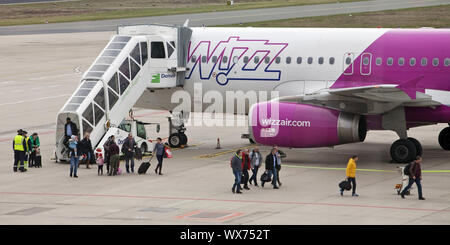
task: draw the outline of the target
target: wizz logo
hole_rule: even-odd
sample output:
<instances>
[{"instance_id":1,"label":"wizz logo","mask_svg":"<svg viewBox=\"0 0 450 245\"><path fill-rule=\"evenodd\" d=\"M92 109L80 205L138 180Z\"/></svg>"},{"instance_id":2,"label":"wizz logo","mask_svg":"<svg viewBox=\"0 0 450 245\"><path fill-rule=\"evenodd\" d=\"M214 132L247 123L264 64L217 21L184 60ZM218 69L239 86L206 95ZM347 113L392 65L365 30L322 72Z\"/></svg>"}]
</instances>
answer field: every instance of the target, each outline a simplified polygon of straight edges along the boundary
<instances>
[{"instance_id":1,"label":"wizz logo","mask_svg":"<svg viewBox=\"0 0 450 245\"><path fill-rule=\"evenodd\" d=\"M286 43L272 43L268 40L261 40L243 39L233 36L224 41L220 41L213 47L210 41L201 41L194 46L191 41L188 51L188 60L194 63L192 68L185 78L188 79L198 70L199 77L203 80L209 80L212 76L219 85L225 85L232 80L250 80L279 81L281 78L281 70L269 69L273 62L280 63L279 54L289 45Z\"/></svg>"}]
</instances>

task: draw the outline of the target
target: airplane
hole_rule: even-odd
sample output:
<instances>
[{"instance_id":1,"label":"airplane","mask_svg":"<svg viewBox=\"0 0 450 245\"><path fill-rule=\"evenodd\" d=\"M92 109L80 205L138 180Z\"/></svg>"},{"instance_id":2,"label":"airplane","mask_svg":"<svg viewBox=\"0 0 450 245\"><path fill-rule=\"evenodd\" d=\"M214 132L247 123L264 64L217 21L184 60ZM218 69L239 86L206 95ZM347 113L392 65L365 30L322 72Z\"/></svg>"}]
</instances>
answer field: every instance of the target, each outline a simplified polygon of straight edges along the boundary
<instances>
[{"instance_id":1,"label":"airplane","mask_svg":"<svg viewBox=\"0 0 450 245\"><path fill-rule=\"evenodd\" d=\"M450 30L426 28L413 29L359 28L280 28L188 27L186 22L184 26L154 25L119 26L117 32L84 75L80 85L58 114L57 124L56 147L61 148L64 121L67 116L73 117L83 132L90 132L93 143L100 142L110 126L119 123L133 106L142 108L174 111L180 103L173 103L173 95L181 91L189 94L192 99L199 92L202 98L213 90L225 99L227 91L242 91L244 96L256 90L256 101L246 97L247 101L242 110L235 108L227 113L242 113L248 116L250 141L265 145L277 145L281 147L298 148L325 147L364 141L368 130L393 130L400 138L391 144L390 153L393 161L399 163L410 162L418 155L422 155L422 148L419 140L407 136L407 131L411 128L440 123L450 123ZM176 147L187 143L184 124L185 115L172 113L181 123L170 125L169 145ZM443 150L450 150L450 126L440 132L438 141ZM187 111L206 111L211 101L189 101ZM263 98L259 92L279 92L276 98ZM223 102L223 112L227 109Z\"/></svg>"}]
</instances>

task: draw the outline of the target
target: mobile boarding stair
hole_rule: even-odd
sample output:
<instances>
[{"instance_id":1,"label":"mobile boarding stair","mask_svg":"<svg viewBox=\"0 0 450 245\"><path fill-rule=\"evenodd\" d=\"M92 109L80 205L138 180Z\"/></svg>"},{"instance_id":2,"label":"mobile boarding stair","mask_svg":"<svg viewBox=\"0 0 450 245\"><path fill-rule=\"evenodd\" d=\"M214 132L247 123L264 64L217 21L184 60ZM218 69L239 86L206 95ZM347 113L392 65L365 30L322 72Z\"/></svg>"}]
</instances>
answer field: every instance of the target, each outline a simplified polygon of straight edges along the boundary
<instances>
[{"instance_id":1,"label":"mobile boarding stair","mask_svg":"<svg viewBox=\"0 0 450 245\"><path fill-rule=\"evenodd\" d=\"M188 44L190 40L192 32L190 28L181 26L155 25L122 26L118 26L117 35L113 36L109 42L87 71L83 75L79 86L57 115L57 122L55 156L56 160L68 160L68 152L67 147L64 143L66 118L70 118L77 126L79 131L78 136L82 138L85 133L89 131L92 144L94 148L100 143L111 126L119 125L128 114L147 88L156 89L183 86L185 76ZM171 74L163 79L152 79L156 74Z\"/></svg>"}]
</instances>

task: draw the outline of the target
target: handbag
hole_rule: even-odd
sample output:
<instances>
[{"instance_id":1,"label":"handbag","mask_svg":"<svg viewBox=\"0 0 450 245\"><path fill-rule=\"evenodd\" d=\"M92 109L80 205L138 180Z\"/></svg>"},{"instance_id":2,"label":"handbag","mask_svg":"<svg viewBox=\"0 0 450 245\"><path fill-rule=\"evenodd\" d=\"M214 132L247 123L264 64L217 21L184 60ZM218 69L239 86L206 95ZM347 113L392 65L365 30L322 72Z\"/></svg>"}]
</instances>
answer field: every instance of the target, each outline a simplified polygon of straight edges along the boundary
<instances>
[{"instance_id":1,"label":"handbag","mask_svg":"<svg viewBox=\"0 0 450 245\"><path fill-rule=\"evenodd\" d=\"M344 190L351 190L352 186L351 187L351 183L348 179L344 179L346 180L341 181L338 186L340 186L338 187Z\"/></svg>"},{"instance_id":2,"label":"handbag","mask_svg":"<svg viewBox=\"0 0 450 245\"><path fill-rule=\"evenodd\" d=\"M261 176L260 179L262 182L270 182L271 180L271 179L268 174L266 170Z\"/></svg>"}]
</instances>

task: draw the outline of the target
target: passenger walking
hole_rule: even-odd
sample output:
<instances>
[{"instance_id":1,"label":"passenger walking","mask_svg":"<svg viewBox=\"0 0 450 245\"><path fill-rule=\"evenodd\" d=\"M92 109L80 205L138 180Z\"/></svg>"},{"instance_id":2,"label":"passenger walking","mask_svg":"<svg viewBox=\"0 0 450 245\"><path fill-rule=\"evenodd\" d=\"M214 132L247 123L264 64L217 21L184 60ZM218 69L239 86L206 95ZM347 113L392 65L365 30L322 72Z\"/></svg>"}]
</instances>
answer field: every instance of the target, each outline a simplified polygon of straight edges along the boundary
<instances>
[{"instance_id":1,"label":"passenger walking","mask_svg":"<svg viewBox=\"0 0 450 245\"><path fill-rule=\"evenodd\" d=\"M99 153L97 158L96 160L98 167L98 175L101 175L99 174L103 175L103 171L104 159L101 153Z\"/></svg>"},{"instance_id":2,"label":"passenger walking","mask_svg":"<svg viewBox=\"0 0 450 245\"><path fill-rule=\"evenodd\" d=\"M405 187L401 193L401 197L404 198L406 192L410 189L414 182L415 183L416 183L418 190L419 200L425 200L422 193L422 187L421 183L422 177L421 166L422 158L421 156L417 156L415 161L410 165L409 170L409 182L407 187Z\"/></svg>"},{"instance_id":3,"label":"passenger walking","mask_svg":"<svg viewBox=\"0 0 450 245\"><path fill-rule=\"evenodd\" d=\"M277 156L277 149L273 147L270 154L266 156L265 163L265 167L268 174L269 178L272 178L272 184L274 189L279 189L277 186L277 170L276 172L278 159ZM262 187L264 187L265 182L262 182ZM273 179L272 177L273 174Z\"/></svg>"},{"instance_id":4,"label":"passenger walking","mask_svg":"<svg viewBox=\"0 0 450 245\"><path fill-rule=\"evenodd\" d=\"M111 172L110 171L110 158L109 147L114 141L115 143L115 136L113 135L112 134L104 144L103 146L105 155L104 161L106 164L107 173Z\"/></svg>"},{"instance_id":5,"label":"passenger walking","mask_svg":"<svg viewBox=\"0 0 450 245\"><path fill-rule=\"evenodd\" d=\"M69 151L70 161L70 177L78 178L77 173L78 165L79 161L79 157L78 140L77 136L73 135L69 141L69 147L70 153Z\"/></svg>"},{"instance_id":6,"label":"passenger walking","mask_svg":"<svg viewBox=\"0 0 450 245\"><path fill-rule=\"evenodd\" d=\"M346 172L347 180L352 183L352 196L359 196L356 192L356 163L358 160L359 159L357 155L353 155L349 160L347 165ZM344 190L344 189L340 189L340 193L342 197Z\"/></svg>"},{"instance_id":7,"label":"passenger walking","mask_svg":"<svg viewBox=\"0 0 450 245\"><path fill-rule=\"evenodd\" d=\"M93 154L93 149L92 144L90 138L90 133L86 132L84 137L81 141L79 147L80 151L80 155L84 155L86 156L85 160L86 158L85 164L86 162L86 168L89 169L90 169L90 165L91 161L93 162L94 155Z\"/></svg>"},{"instance_id":8,"label":"passenger walking","mask_svg":"<svg viewBox=\"0 0 450 245\"><path fill-rule=\"evenodd\" d=\"M154 171L155 171L156 174L158 174L158 168L159 170L159 175L162 175L161 171L162 169L162 165L165 152L165 147L162 143L161 144L162 140L159 136L157 139L157 142L154 147L152 154L156 154L157 159L158 163L157 166Z\"/></svg>"},{"instance_id":9,"label":"passenger walking","mask_svg":"<svg viewBox=\"0 0 450 245\"><path fill-rule=\"evenodd\" d=\"M30 139L27 135L27 132L25 131L23 131L23 136L25 139L25 144L26 148L25 149L24 166L25 171L27 171L29 167L29 162L31 150L31 144Z\"/></svg>"},{"instance_id":10,"label":"passenger walking","mask_svg":"<svg viewBox=\"0 0 450 245\"><path fill-rule=\"evenodd\" d=\"M125 156L126 166L126 172L129 173L130 173L130 167L129 163L131 160L131 172L134 173L134 164L135 166L134 159L134 153L136 145L137 145L131 133L130 133L126 139L125 140L122 146L122 152L123 152Z\"/></svg>"},{"instance_id":11,"label":"passenger walking","mask_svg":"<svg viewBox=\"0 0 450 245\"><path fill-rule=\"evenodd\" d=\"M39 137L37 133L33 133L31 137L30 138L30 149L31 147L30 161L29 163L30 167L37 167L36 164L36 152L40 145Z\"/></svg>"},{"instance_id":12,"label":"passenger walking","mask_svg":"<svg viewBox=\"0 0 450 245\"><path fill-rule=\"evenodd\" d=\"M13 143L14 157L13 172L17 172L18 168L21 172L27 171L24 168L24 159L25 155L26 143L24 138L22 134L23 134L23 131L24 130L20 129L16 132L18 133L14 138Z\"/></svg>"},{"instance_id":13,"label":"passenger walking","mask_svg":"<svg viewBox=\"0 0 450 245\"><path fill-rule=\"evenodd\" d=\"M249 150L248 149L244 149L242 153L242 169L243 177L242 175L244 186L243 188L247 190L251 190L250 189L248 186L249 176L249 172L247 171L251 169L251 167L250 158L248 152L249 154Z\"/></svg>"},{"instance_id":14,"label":"passenger walking","mask_svg":"<svg viewBox=\"0 0 450 245\"><path fill-rule=\"evenodd\" d=\"M68 147L68 143L67 143L71 138L72 134L73 135L77 136L78 134L78 130L76 124L72 122L70 118L68 116L66 119L66 123L64 128L65 132L65 138L63 142L64 146L65 144L67 148ZM61 153L65 152L64 151L64 148L63 150Z\"/></svg>"},{"instance_id":15,"label":"passenger walking","mask_svg":"<svg viewBox=\"0 0 450 245\"><path fill-rule=\"evenodd\" d=\"M281 154L281 150L279 150L278 146L273 147L277 150L277 164L276 168L277 176L277 181L280 187L281 187L282 183L280 181L280 174L282 159Z\"/></svg>"},{"instance_id":16,"label":"passenger walking","mask_svg":"<svg viewBox=\"0 0 450 245\"><path fill-rule=\"evenodd\" d=\"M120 158L119 151L120 153L119 146L113 140L109 146L110 162L110 171L108 174L109 176L113 175L114 176L116 175L119 167L120 162Z\"/></svg>"},{"instance_id":17,"label":"passenger walking","mask_svg":"<svg viewBox=\"0 0 450 245\"><path fill-rule=\"evenodd\" d=\"M241 187L242 169L242 161L241 150L237 150L235 154L231 159L230 165L231 165L232 170L235 177L235 180L232 188L232 192L234 193L241 194Z\"/></svg>"},{"instance_id":18,"label":"passenger walking","mask_svg":"<svg viewBox=\"0 0 450 245\"><path fill-rule=\"evenodd\" d=\"M255 147L249 155L251 164L252 174L251 179L250 177L249 183L251 184L253 179L253 181L255 186L258 186L257 180L257 176L258 170L262 163L263 159L258 147Z\"/></svg>"}]
</instances>

